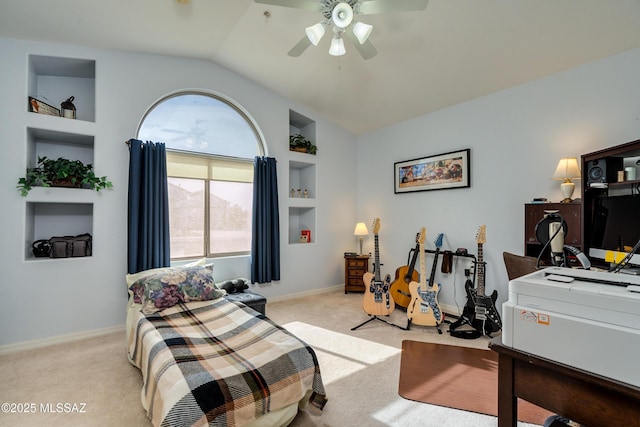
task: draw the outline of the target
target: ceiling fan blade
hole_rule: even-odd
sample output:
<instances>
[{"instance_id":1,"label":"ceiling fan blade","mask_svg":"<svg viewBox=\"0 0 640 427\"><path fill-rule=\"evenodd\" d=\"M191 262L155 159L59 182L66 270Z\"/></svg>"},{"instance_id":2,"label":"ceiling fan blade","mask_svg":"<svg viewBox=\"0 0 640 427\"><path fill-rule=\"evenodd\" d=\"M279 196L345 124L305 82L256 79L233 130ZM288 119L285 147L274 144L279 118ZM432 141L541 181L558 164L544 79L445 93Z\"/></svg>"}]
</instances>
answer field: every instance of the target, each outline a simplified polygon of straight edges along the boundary
<instances>
[{"instance_id":1,"label":"ceiling fan blade","mask_svg":"<svg viewBox=\"0 0 640 427\"><path fill-rule=\"evenodd\" d=\"M300 56L311 44L309 40L305 35L288 53L289 56L296 57Z\"/></svg>"},{"instance_id":2,"label":"ceiling fan blade","mask_svg":"<svg viewBox=\"0 0 640 427\"><path fill-rule=\"evenodd\" d=\"M429 0L362 0L356 6L356 13L367 15L368 14L376 14L390 12L417 11L426 9Z\"/></svg>"},{"instance_id":3,"label":"ceiling fan blade","mask_svg":"<svg viewBox=\"0 0 640 427\"><path fill-rule=\"evenodd\" d=\"M356 37L348 30L345 34L355 48L365 60L369 59L373 57L377 54L377 51L371 42L367 40L362 44L358 41Z\"/></svg>"},{"instance_id":4,"label":"ceiling fan blade","mask_svg":"<svg viewBox=\"0 0 640 427\"><path fill-rule=\"evenodd\" d=\"M322 11L323 7L323 2L316 0L254 0L255 3L286 7L318 12Z\"/></svg>"}]
</instances>

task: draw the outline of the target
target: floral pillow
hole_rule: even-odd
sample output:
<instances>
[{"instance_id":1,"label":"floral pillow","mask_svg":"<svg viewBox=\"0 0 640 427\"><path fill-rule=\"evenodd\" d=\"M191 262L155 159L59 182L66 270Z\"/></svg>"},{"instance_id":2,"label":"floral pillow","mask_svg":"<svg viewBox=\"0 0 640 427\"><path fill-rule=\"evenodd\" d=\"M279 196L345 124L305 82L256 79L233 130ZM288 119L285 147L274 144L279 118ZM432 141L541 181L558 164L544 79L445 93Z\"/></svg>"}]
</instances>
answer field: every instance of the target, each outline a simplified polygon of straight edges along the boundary
<instances>
[{"instance_id":1,"label":"floral pillow","mask_svg":"<svg viewBox=\"0 0 640 427\"><path fill-rule=\"evenodd\" d=\"M213 265L176 267L164 272L145 276L132 284L131 289L135 301L139 298L143 314L152 314L175 305L180 302L203 301L216 299L225 295L225 291L215 286L213 278Z\"/></svg>"},{"instance_id":2,"label":"floral pillow","mask_svg":"<svg viewBox=\"0 0 640 427\"><path fill-rule=\"evenodd\" d=\"M126 283L130 296L130 300L137 304L141 304L141 296L144 291L144 280L142 280L154 275L165 274L178 270L184 269L185 267L200 266L206 265L207 258L202 258L186 264L172 267L165 267L157 268L141 271L140 272L126 275Z\"/></svg>"}]
</instances>

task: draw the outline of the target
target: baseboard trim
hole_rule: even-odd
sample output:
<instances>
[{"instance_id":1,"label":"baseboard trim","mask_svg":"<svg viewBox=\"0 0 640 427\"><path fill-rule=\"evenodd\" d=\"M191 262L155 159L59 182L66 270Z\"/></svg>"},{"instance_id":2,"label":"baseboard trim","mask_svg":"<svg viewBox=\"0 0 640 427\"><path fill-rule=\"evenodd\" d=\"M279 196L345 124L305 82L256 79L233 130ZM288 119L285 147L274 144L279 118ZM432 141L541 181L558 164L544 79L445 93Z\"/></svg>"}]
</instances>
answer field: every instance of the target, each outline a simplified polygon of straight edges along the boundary
<instances>
[{"instance_id":1,"label":"baseboard trim","mask_svg":"<svg viewBox=\"0 0 640 427\"><path fill-rule=\"evenodd\" d=\"M441 309L446 313L448 313L456 316L460 316L462 313L461 309L457 306L455 305L445 304L439 303Z\"/></svg>"},{"instance_id":2,"label":"baseboard trim","mask_svg":"<svg viewBox=\"0 0 640 427\"><path fill-rule=\"evenodd\" d=\"M74 341L103 335L124 330L124 324L105 328L86 331L54 337L22 342L0 346L0 356L4 355L43 347L51 345ZM344 285L340 284L332 286L285 295L268 298L268 302L284 301L305 296L322 294L344 289ZM460 314L457 307L452 305L441 304L441 309L446 312L456 315Z\"/></svg>"},{"instance_id":3,"label":"baseboard trim","mask_svg":"<svg viewBox=\"0 0 640 427\"><path fill-rule=\"evenodd\" d=\"M86 331L70 334L10 344L0 346L0 356L4 355L43 347L56 344L75 341L83 339L90 338L124 330L125 325L118 325L118 326ZM268 302L282 301L304 296L320 294L331 292L344 288L344 285L336 285L329 287L323 288L275 297L269 297Z\"/></svg>"},{"instance_id":4,"label":"baseboard trim","mask_svg":"<svg viewBox=\"0 0 640 427\"><path fill-rule=\"evenodd\" d=\"M268 302L284 301L296 298L305 296L322 294L344 289L344 285L342 284L301 292L281 296L271 297L268 298ZM444 312L449 313L453 315L458 316L462 314L461 308L455 305L444 304L440 303L440 307Z\"/></svg>"},{"instance_id":5,"label":"baseboard trim","mask_svg":"<svg viewBox=\"0 0 640 427\"><path fill-rule=\"evenodd\" d=\"M320 288L306 291L279 296L269 297L267 303L272 302L283 301L296 298L305 296L322 294L344 289L344 285L342 284L332 286Z\"/></svg>"},{"instance_id":6,"label":"baseboard trim","mask_svg":"<svg viewBox=\"0 0 640 427\"><path fill-rule=\"evenodd\" d=\"M103 335L124 330L124 324L110 327L86 331L41 339L22 342L0 346L0 356L27 350L31 350L56 344L65 343Z\"/></svg>"}]
</instances>

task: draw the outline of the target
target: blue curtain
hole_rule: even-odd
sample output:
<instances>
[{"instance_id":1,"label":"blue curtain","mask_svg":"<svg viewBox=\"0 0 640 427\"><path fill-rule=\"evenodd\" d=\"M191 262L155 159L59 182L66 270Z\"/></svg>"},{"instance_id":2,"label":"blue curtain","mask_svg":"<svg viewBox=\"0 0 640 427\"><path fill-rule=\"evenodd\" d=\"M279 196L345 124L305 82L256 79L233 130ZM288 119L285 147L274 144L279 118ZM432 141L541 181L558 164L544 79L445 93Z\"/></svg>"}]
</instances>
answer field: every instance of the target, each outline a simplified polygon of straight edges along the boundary
<instances>
[{"instance_id":1,"label":"blue curtain","mask_svg":"<svg viewBox=\"0 0 640 427\"><path fill-rule=\"evenodd\" d=\"M265 283L280 280L280 240L277 184L276 159L257 156L254 162L253 201L251 283Z\"/></svg>"},{"instance_id":2,"label":"blue curtain","mask_svg":"<svg viewBox=\"0 0 640 427\"><path fill-rule=\"evenodd\" d=\"M130 156L129 173L128 208L128 273L134 273L153 268L166 267L170 266L170 246L168 198L165 144L139 141L132 139L129 143Z\"/></svg>"}]
</instances>

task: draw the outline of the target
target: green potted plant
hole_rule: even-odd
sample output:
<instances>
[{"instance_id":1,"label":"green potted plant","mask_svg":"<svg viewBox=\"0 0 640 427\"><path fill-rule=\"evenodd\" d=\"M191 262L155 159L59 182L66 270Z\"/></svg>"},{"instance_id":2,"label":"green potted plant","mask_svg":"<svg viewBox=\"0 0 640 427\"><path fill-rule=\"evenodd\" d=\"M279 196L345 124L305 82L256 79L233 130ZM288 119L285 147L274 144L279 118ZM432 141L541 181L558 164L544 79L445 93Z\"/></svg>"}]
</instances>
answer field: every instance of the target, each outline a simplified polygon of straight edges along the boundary
<instances>
[{"instance_id":1,"label":"green potted plant","mask_svg":"<svg viewBox=\"0 0 640 427\"><path fill-rule=\"evenodd\" d=\"M92 164L84 164L78 160L71 160L60 158L53 160L45 157L38 157L37 166L33 168L27 168L25 177L19 179L17 187L21 193L25 197L34 186L51 187L64 187L89 188L98 191L105 188L110 188L114 185L104 177L99 177L95 176Z\"/></svg>"},{"instance_id":2,"label":"green potted plant","mask_svg":"<svg viewBox=\"0 0 640 427\"><path fill-rule=\"evenodd\" d=\"M317 151L317 146L313 144L303 136L300 134L290 135L290 151L294 151L311 154L315 155Z\"/></svg>"}]
</instances>

